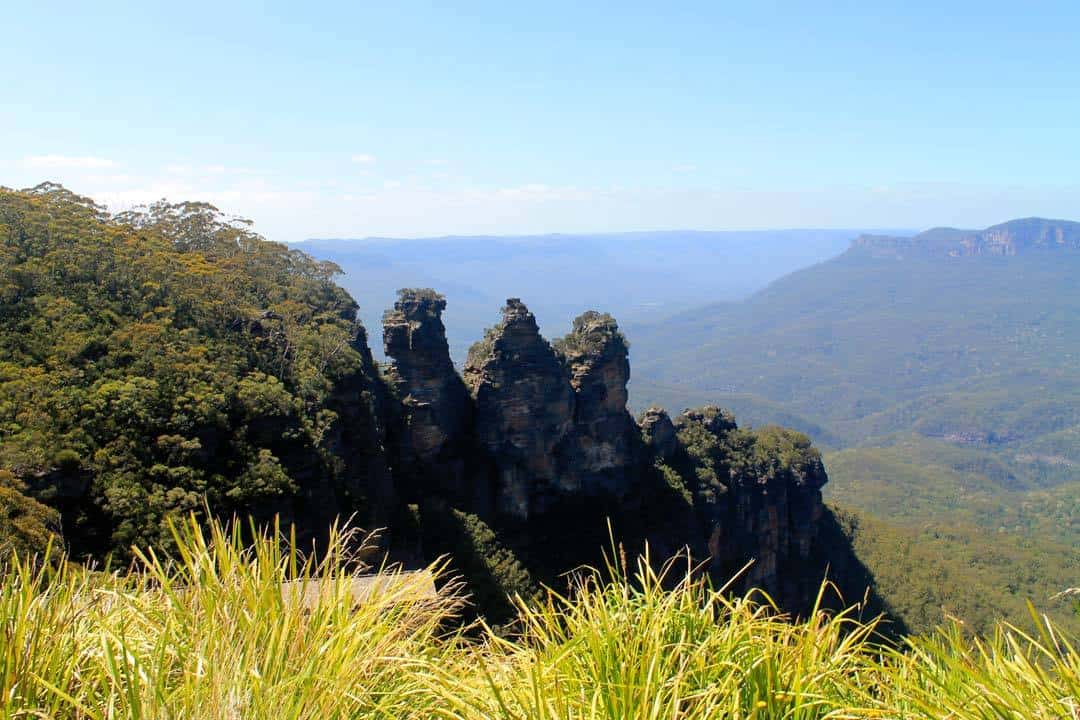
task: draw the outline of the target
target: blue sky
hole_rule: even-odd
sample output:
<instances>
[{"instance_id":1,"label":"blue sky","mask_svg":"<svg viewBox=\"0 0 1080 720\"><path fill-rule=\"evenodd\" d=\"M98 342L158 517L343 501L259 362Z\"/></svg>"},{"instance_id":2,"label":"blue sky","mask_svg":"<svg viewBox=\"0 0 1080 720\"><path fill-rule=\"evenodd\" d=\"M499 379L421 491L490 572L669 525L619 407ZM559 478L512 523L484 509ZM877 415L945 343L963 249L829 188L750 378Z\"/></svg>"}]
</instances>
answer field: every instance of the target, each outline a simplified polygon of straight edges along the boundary
<instances>
[{"instance_id":1,"label":"blue sky","mask_svg":"<svg viewBox=\"0 0 1080 720\"><path fill-rule=\"evenodd\" d=\"M1080 218L1080 3L910 2L514 3L469 4L385 3L20 3L4 9L0 103L0 184L20 187L51 178L118 208L163 197L208 199L229 212L248 216L271 239L338 236L599 231L641 229L986 225L1023 214Z\"/></svg>"}]
</instances>

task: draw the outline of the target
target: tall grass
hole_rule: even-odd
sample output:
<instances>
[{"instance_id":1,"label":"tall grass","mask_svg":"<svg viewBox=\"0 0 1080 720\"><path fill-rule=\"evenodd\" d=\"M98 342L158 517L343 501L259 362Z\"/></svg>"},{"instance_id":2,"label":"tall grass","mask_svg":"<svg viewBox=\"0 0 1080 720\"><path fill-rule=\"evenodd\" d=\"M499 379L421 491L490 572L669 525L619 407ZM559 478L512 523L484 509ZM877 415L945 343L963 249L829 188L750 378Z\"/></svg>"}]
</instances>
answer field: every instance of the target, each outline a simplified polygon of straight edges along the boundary
<instances>
[{"instance_id":1,"label":"tall grass","mask_svg":"<svg viewBox=\"0 0 1080 720\"><path fill-rule=\"evenodd\" d=\"M357 605L351 592L353 535L335 532L322 559L304 558L276 532L260 533L253 543L246 543L240 530L213 524L205 533L193 522L177 532L178 557L173 563L140 551L132 572L96 576L62 560L55 567L14 560L6 569L0 601L6 622L2 637L4 717L125 718L276 718L288 719L429 717L437 700L423 680L423 668L441 664L442 657L456 652L454 633L447 630L458 600L451 594L432 601L410 575L400 575L401 582L383 584ZM281 589L289 579L314 589L314 602L301 603Z\"/></svg>"},{"instance_id":2,"label":"tall grass","mask_svg":"<svg viewBox=\"0 0 1080 720\"><path fill-rule=\"evenodd\" d=\"M969 637L955 624L940 628L932 637L910 639L905 650L890 652L882 669L884 684L880 705L886 715L902 710L902 717L954 718L960 720L1080 720L1080 657L1073 642L1059 633L1050 621L1031 611L1036 630L1034 635L1009 624L1000 624L990 638Z\"/></svg>"},{"instance_id":3,"label":"tall grass","mask_svg":"<svg viewBox=\"0 0 1080 720\"><path fill-rule=\"evenodd\" d=\"M689 567L672 589L666 587L675 568L669 563L658 573L644 556L630 578L624 568L610 567L613 579L592 571L579 577L565 596L549 591L546 603L535 607L519 601L521 638L500 643L504 661L489 678L487 692L469 697L440 688L451 700L450 718L489 717L553 720L557 718L604 718L608 720L659 720L663 718L822 718L850 708L860 697L856 684L869 667L866 662L874 625L857 623L845 614L831 615L815 610L806 623L792 624L777 612L768 597L760 593L732 599L722 590L711 590L703 579L695 579Z\"/></svg>"},{"instance_id":4,"label":"tall grass","mask_svg":"<svg viewBox=\"0 0 1080 720\"><path fill-rule=\"evenodd\" d=\"M355 534L335 531L326 553L305 556L276 530L254 534L215 524L204 530L192 522L176 530L177 555L170 561L144 551L126 572L93 573L63 559L9 559L0 578L0 688L4 718L415 718L531 720L753 718L1052 718L1079 719L1080 659L1074 643L1041 617L1030 633L1004 625L991 638L973 639L951 624L932 637L912 639L901 649L876 645L873 624L817 609L801 622L789 622L760 592L734 598L674 564L655 571L647 559L577 576L566 593L549 592L543 603L518 599L519 618L509 638L481 626L462 631L455 619L460 599L452 589L432 600L420 576L402 575L356 601L349 587L358 572ZM302 603L281 590L288 580L312 590Z\"/></svg>"}]
</instances>

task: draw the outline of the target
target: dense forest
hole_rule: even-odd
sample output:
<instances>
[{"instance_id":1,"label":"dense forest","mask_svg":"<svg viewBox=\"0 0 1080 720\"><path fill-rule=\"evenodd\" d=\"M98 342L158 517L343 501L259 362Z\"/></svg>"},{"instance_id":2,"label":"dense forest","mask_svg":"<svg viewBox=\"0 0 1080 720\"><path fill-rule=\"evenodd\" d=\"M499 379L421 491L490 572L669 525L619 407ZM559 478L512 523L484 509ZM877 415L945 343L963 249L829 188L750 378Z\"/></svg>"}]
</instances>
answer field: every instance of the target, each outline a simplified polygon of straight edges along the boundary
<instances>
[{"instance_id":1,"label":"dense forest","mask_svg":"<svg viewBox=\"0 0 1080 720\"><path fill-rule=\"evenodd\" d=\"M331 494L351 491L339 438L343 421L357 422L358 406L376 401L363 382L371 361L358 350L363 330L355 321L356 303L331 280L337 268L256 236L244 223L231 221L208 205L159 203L140 211L111 216L89 200L47 183L26 192L0 192L0 473L15 522L54 523L53 516L15 493L28 493L62 511L66 538L75 554L125 553L133 545L169 545L168 522L213 507L218 513L291 513L303 479L315 478Z\"/></svg>"}]
</instances>

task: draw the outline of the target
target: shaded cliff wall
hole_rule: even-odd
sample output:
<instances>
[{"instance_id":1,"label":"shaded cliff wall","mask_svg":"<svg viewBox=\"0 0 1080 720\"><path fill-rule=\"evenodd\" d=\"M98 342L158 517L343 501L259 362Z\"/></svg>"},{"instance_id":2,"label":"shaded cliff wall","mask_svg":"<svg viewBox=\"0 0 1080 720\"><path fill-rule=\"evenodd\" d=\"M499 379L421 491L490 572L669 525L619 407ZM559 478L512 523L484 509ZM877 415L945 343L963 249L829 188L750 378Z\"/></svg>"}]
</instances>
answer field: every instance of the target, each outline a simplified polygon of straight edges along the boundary
<instances>
[{"instance_id":1,"label":"shaded cliff wall","mask_svg":"<svg viewBox=\"0 0 1080 720\"><path fill-rule=\"evenodd\" d=\"M401 290L396 304L384 314L383 343L385 354L393 360L385 373L385 378L397 402L389 422L389 450L397 486L405 501L417 502L426 498L440 498L457 505L481 506L487 494L486 488L475 480L469 466L473 431L473 406L464 384L453 366L441 317L447 303L442 296L430 290Z\"/></svg>"}]
</instances>

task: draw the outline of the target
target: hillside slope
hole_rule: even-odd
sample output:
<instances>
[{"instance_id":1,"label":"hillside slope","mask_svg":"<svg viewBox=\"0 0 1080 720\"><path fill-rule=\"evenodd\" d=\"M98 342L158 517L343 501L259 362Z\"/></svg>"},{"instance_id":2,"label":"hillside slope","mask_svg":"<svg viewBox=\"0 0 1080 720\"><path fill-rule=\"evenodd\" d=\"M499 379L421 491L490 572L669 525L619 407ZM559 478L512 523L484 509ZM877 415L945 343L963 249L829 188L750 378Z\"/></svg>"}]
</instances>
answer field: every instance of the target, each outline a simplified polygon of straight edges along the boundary
<instances>
[{"instance_id":1,"label":"hillside slope","mask_svg":"<svg viewBox=\"0 0 1080 720\"><path fill-rule=\"evenodd\" d=\"M861 237L841 256L789 275L742 302L714 304L674 316L663 323L627 328L634 342L637 376L633 389L634 404L714 402L739 409L741 416L757 424L782 420L836 451L824 456L831 478L829 499L870 515L869 525L915 535L927 557L937 557L956 597L965 592L967 570L953 562L970 548L981 547L998 558L999 570L983 576L1015 579L992 593L998 607L1019 607L1008 595L1044 602L1054 589L1075 585L1080 574L1080 306L1078 223L1025 218L980 231L936 229L911 238ZM881 545L867 564L887 570L900 560Z\"/></svg>"},{"instance_id":2,"label":"hillside slope","mask_svg":"<svg viewBox=\"0 0 1080 720\"><path fill-rule=\"evenodd\" d=\"M367 523L393 501L381 437L382 389L353 300L331 280L335 267L263 239L203 203L164 204L116 216L57 185L45 184L28 191L0 190L0 470L10 482L60 510L69 547L77 555L127 554L132 544L170 546L169 522L211 506L221 514L244 513L265 520L274 512L310 531L328 524L343 509L364 510Z\"/></svg>"},{"instance_id":3,"label":"hillside slope","mask_svg":"<svg viewBox=\"0 0 1080 720\"><path fill-rule=\"evenodd\" d=\"M853 446L900 430L995 452L1027 467L1018 474L1034 483L1050 483L1076 475L1075 446L1069 441L1080 422L1080 286L1074 281L1080 266L1080 250L1067 246L1035 249L1008 256L988 254L962 256L898 250L882 253L880 238L872 252L863 239L840 257L787 276L743 302L708 306L676 316L661 324L632 327L642 392L634 401L645 404L680 390L718 401L728 396L755 399L764 408L781 403L785 411L820 423L834 443ZM992 229L994 238L1007 234L1008 224ZM1039 224L1037 238L1049 231Z\"/></svg>"}]
</instances>

